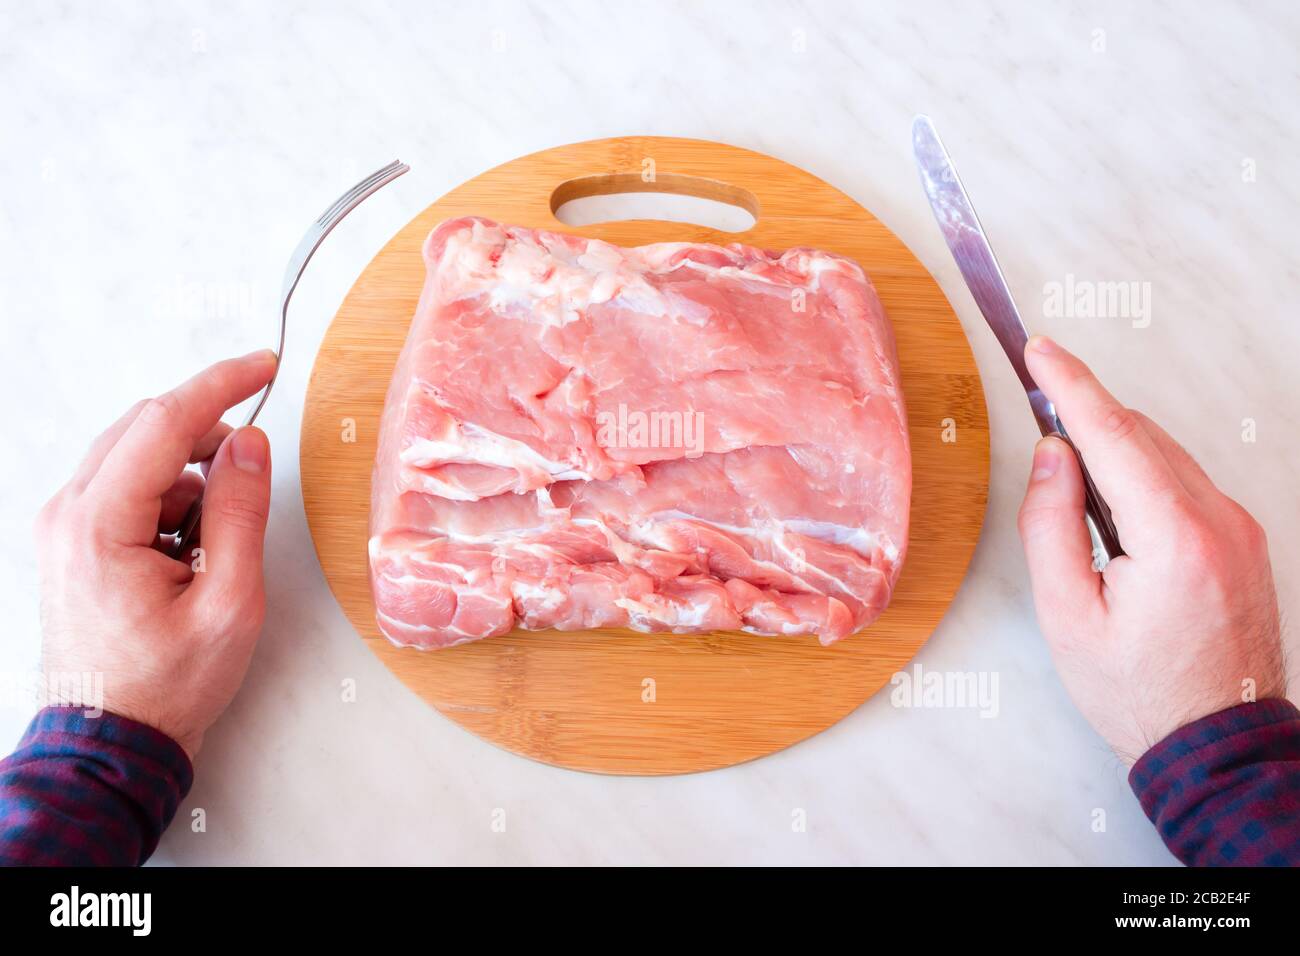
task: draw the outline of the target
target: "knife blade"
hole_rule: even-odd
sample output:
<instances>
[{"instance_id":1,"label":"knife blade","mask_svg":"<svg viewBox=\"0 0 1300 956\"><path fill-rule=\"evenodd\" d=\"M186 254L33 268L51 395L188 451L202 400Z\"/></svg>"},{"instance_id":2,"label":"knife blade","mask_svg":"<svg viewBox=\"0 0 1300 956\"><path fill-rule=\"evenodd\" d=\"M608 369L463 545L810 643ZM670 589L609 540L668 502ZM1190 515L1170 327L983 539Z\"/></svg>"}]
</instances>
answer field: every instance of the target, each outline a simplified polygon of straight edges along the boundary
<instances>
[{"instance_id":1,"label":"knife blade","mask_svg":"<svg viewBox=\"0 0 1300 956\"><path fill-rule=\"evenodd\" d=\"M1023 352L1029 336L995 255L954 166L929 117L918 114L912 125L913 150L923 187L942 234L975 301L1020 380L1041 433L1059 436L1069 444L1079 461L1085 485L1085 514L1094 541L1095 567L1123 554L1109 508L1096 488L1080 454L1058 418L1054 406L1035 383L1026 366Z\"/></svg>"}]
</instances>

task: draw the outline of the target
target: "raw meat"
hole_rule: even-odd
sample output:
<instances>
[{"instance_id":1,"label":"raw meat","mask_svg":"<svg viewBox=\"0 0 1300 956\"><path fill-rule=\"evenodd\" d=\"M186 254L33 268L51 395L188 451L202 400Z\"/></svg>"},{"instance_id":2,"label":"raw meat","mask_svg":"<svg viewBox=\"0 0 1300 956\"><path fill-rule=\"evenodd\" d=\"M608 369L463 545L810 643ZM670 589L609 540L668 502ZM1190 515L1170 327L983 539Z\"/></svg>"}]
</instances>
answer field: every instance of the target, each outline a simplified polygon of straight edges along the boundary
<instances>
[{"instance_id":1,"label":"raw meat","mask_svg":"<svg viewBox=\"0 0 1300 956\"><path fill-rule=\"evenodd\" d=\"M906 551L911 481L909 442L892 331L866 274L847 259L806 248L771 254L752 247L673 243L624 248L593 240L464 218L440 224L425 241L426 284L387 395L373 480L369 557L379 627L396 644L432 649L524 629L626 627L647 631L745 630L761 634L816 635L827 645L871 623L888 603Z\"/></svg>"}]
</instances>

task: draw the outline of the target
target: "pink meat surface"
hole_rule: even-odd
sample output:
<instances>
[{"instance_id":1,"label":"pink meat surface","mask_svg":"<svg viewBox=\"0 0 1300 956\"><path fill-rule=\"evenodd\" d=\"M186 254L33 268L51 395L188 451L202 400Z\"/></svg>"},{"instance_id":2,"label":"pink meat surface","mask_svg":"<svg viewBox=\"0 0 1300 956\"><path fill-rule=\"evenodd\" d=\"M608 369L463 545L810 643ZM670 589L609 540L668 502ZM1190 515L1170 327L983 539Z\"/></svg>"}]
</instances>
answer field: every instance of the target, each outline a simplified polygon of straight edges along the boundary
<instances>
[{"instance_id":1,"label":"pink meat surface","mask_svg":"<svg viewBox=\"0 0 1300 956\"><path fill-rule=\"evenodd\" d=\"M888 604L906 551L911 483L909 442L892 331L866 274L848 259L801 247L778 255L747 246L665 243L625 249L595 240L463 218L439 224L424 244L427 281L388 392L373 479L369 554L378 625L397 645L436 648L497 635L513 629L622 627L670 633L739 630L768 635L815 634L827 645L871 623Z\"/></svg>"}]
</instances>

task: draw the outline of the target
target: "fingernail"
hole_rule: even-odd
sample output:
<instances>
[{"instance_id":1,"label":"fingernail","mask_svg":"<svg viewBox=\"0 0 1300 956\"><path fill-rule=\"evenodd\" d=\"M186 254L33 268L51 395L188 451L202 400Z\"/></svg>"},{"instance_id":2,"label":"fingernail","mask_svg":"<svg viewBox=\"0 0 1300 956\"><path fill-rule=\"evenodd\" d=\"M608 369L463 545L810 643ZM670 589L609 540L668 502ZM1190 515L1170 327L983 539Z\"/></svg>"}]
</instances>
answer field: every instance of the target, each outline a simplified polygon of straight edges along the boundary
<instances>
[{"instance_id":1,"label":"fingernail","mask_svg":"<svg viewBox=\"0 0 1300 956\"><path fill-rule=\"evenodd\" d=\"M1046 336L1036 335L1031 338L1028 343L1029 347L1035 351L1044 354L1048 354L1058 349L1058 347L1055 342Z\"/></svg>"},{"instance_id":2,"label":"fingernail","mask_svg":"<svg viewBox=\"0 0 1300 956\"><path fill-rule=\"evenodd\" d=\"M257 428L248 427L237 430L231 438L231 458L236 467L246 472L257 474L265 472L269 461L269 445L265 434Z\"/></svg>"},{"instance_id":3,"label":"fingernail","mask_svg":"<svg viewBox=\"0 0 1300 956\"><path fill-rule=\"evenodd\" d=\"M1036 446L1033 459L1033 469L1030 477L1031 482L1038 482L1050 478L1058 470L1060 462L1056 442L1050 439L1042 439Z\"/></svg>"},{"instance_id":4,"label":"fingernail","mask_svg":"<svg viewBox=\"0 0 1300 956\"><path fill-rule=\"evenodd\" d=\"M274 363L278 362L278 358L274 350L267 348L253 351L244 356L242 360L249 361L256 359L265 362Z\"/></svg>"}]
</instances>

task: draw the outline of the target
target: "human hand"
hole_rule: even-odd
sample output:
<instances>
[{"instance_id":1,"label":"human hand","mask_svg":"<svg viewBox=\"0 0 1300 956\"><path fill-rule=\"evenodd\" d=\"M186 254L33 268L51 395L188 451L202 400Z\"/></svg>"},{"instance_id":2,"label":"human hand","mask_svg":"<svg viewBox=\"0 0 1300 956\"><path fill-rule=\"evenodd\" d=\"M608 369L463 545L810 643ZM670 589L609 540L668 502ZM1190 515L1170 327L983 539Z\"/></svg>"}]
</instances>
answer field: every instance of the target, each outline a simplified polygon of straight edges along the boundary
<instances>
[{"instance_id":1,"label":"human hand","mask_svg":"<svg viewBox=\"0 0 1300 956\"><path fill-rule=\"evenodd\" d=\"M46 675L103 674L103 709L154 727L174 738L193 758L208 728L226 708L244 677L264 616L262 552L270 495L270 454L266 436L257 428L232 429L219 421L222 414L263 387L275 373L275 354L266 350L216 364L165 395L138 403L96 440L71 480L42 508L36 527L43 628L42 663ZM204 498L198 551L173 560L166 549L198 494ZM207 480L186 469L186 463L207 462Z\"/></svg>"},{"instance_id":2,"label":"human hand","mask_svg":"<svg viewBox=\"0 0 1300 956\"><path fill-rule=\"evenodd\" d=\"M1031 375L1055 405L1059 417L1084 458L1098 490L1107 501L1126 554L1111 561L1100 574L1092 570L1091 542L1084 523L1084 491L1080 469L1071 448L1059 438L1042 438L1035 450L1032 475L1018 518L1039 622L1064 685L1085 717L1125 762L1134 763L1146 750L1184 724L1246 701L1284 696L1286 689L1277 602L1264 531L1245 509L1219 491L1192 457L1153 420L1116 402L1080 360L1045 337L1033 337L1024 352Z\"/></svg>"}]
</instances>

